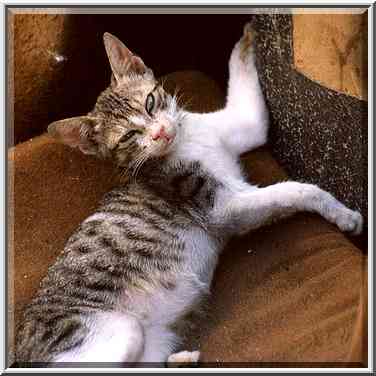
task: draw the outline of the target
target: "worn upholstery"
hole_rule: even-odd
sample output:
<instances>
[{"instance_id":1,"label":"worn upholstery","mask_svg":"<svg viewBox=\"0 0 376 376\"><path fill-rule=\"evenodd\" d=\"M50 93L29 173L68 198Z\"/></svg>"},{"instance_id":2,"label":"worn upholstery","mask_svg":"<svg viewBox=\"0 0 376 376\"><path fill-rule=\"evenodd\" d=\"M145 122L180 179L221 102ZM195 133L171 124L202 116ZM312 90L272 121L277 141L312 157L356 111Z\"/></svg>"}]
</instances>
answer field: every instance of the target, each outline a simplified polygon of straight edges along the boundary
<instances>
[{"instance_id":1,"label":"worn upholstery","mask_svg":"<svg viewBox=\"0 0 376 376\"><path fill-rule=\"evenodd\" d=\"M284 364L288 366L331 365L339 366L348 364L351 345L356 347L351 353L351 361L362 361L362 351L358 351L357 341L363 338L363 331L358 329L355 341L353 334L358 313L359 293L364 279L363 268L366 260L360 251L353 245L335 227L316 215L301 214L264 228L232 241L221 256L214 280L208 318L199 322L198 328L192 332L185 346L189 349L199 348L202 352L202 366L271 366ZM10 202L9 219L9 277L10 317L18 323L23 308L36 290L43 275L62 249L67 238L79 223L92 212L101 197L116 181L113 168L107 163L82 154L56 142L45 134L9 149L9 198ZM177 85L192 99L190 110L211 111L223 105L224 96L213 81L198 72L186 71L167 76L167 83L171 91ZM263 186L286 179L286 175L273 159L266 147L247 154L243 159L250 180ZM10 344L14 333L10 325Z\"/></svg>"}]
</instances>

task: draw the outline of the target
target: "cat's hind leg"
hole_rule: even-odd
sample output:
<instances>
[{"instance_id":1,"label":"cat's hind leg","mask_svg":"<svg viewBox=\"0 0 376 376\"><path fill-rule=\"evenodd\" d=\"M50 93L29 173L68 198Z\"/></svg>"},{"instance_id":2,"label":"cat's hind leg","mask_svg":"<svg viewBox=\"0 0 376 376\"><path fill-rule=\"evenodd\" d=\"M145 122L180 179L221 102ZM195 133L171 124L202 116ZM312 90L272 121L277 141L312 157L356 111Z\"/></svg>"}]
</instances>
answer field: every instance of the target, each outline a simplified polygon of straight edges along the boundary
<instances>
[{"instance_id":1,"label":"cat's hind leg","mask_svg":"<svg viewBox=\"0 0 376 376\"><path fill-rule=\"evenodd\" d=\"M163 326L157 326L159 325L145 328L145 341L144 350L142 355L139 360L142 366L160 366L164 367L167 360L169 356L173 353L176 348L180 343L180 341L176 334L171 330Z\"/></svg>"},{"instance_id":2,"label":"cat's hind leg","mask_svg":"<svg viewBox=\"0 0 376 376\"><path fill-rule=\"evenodd\" d=\"M269 122L268 113L255 64L255 33L249 23L244 26L244 32L241 38L235 45L232 52L229 63L229 79L228 86L227 101L223 116L228 120L222 130L222 137L224 141L236 154L240 154L262 145L266 142Z\"/></svg>"},{"instance_id":3,"label":"cat's hind leg","mask_svg":"<svg viewBox=\"0 0 376 376\"><path fill-rule=\"evenodd\" d=\"M191 363L197 363L199 359L200 355L200 351L191 351L193 352L187 351L180 351L182 352L175 353L169 356L167 361L168 365L168 367L176 367L180 365L183 365Z\"/></svg>"},{"instance_id":4,"label":"cat's hind leg","mask_svg":"<svg viewBox=\"0 0 376 376\"><path fill-rule=\"evenodd\" d=\"M144 347L144 335L143 328L139 321L134 317L123 313L112 312L110 313L103 313L95 315L87 320L86 324L90 329L89 333L80 346L68 351L61 353L55 357L54 362L65 362L70 363L79 362L92 363L99 362L118 363L137 362L142 355Z\"/></svg>"}]
</instances>

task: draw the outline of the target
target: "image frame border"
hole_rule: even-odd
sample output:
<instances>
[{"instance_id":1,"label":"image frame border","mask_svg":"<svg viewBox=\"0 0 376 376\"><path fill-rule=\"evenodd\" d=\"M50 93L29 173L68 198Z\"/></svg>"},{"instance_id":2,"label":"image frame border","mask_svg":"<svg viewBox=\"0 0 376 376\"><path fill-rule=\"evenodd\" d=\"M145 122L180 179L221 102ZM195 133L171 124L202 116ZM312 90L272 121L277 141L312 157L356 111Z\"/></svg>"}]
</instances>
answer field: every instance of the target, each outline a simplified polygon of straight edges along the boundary
<instances>
[{"instance_id":1,"label":"image frame border","mask_svg":"<svg viewBox=\"0 0 376 376\"><path fill-rule=\"evenodd\" d=\"M13 145L12 134L10 126L12 121L9 112L13 103L9 103L10 88L8 84L9 67L8 62L8 10L18 8L28 9L37 7L54 9L63 8L115 8L119 7L152 9L165 9L177 7L181 9L213 9L220 8L224 9L261 8L307 8L311 9L352 8L367 8L368 12L368 165L368 216L369 220L368 249L372 251L368 253L368 368L236 368L212 368L182 369L181 370L164 368L160 370L152 368L135 369L123 368L49 368L48 372L54 371L59 372L109 372L113 373L131 371L136 373L152 371L159 372L219 372L274 372L278 371L292 373L300 372L303 370L311 373L318 372L335 372L348 373L373 371L373 364L375 356L373 344L374 336L373 314L375 306L374 289L374 281L375 259L372 254L374 225L373 221L374 205L374 163L373 146L375 142L375 135L373 129L374 80L373 69L375 58L375 53L373 45L374 37L374 22L376 11L373 2L340 2L332 1L327 4L321 1L316 3L300 1L296 3L288 2L273 2L262 1L255 3L245 2L233 4L226 4L219 2L204 3L200 4L196 2L180 4L175 2L154 3L142 1L138 4L123 2L112 2L108 4L93 1L89 2L72 3L68 1L56 1L28 3L16 1L9 1L1 3L0 22L3 30L1 43L3 54L1 74L3 79L0 92L2 98L0 110L2 114L3 129L1 146L4 157L2 168L3 172L1 186L3 193L0 204L3 214L2 239L4 239L2 257L1 261L4 278L1 291L1 297L4 309L1 313L2 337L1 346L0 369L7 373L16 373L23 372L34 373L47 372L47 369L33 368L28 369L18 368L7 368L8 332L8 290L9 286L8 271L9 255L8 251L9 243L8 198L9 178L8 147Z\"/></svg>"}]
</instances>

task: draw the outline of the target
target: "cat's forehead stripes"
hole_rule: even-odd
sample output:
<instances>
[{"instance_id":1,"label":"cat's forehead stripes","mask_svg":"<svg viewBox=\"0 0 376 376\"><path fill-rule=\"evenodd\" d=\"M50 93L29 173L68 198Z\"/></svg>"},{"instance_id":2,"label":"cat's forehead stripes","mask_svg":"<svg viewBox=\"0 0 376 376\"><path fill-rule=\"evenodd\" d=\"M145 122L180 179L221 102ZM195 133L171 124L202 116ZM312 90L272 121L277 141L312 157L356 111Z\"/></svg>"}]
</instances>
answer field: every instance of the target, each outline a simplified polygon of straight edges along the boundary
<instances>
[{"instance_id":1,"label":"cat's forehead stripes","mask_svg":"<svg viewBox=\"0 0 376 376\"><path fill-rule=\"evenodd\" d=\"M121 137L122 133L118 132L120 133L110 133L108 139L107 143L108 147L110 150L114 150L118 145L119 138Z\"/></svg>"},{"instance_id":2,"label":"cat's forehead stripes","mask_svg":"<svg viewBox=\"0 0 376 376\"><path fill-rule=\"evenodd\" d=\"M126 166L140 158L140 152L145 150L147 146L141 137L147 137L147 134L142 135L152 122L158 122L160 113L167 110L170 117L177 116L178 112L170 96L165 90L162 82L149 77L139 77L133 76L128 80L124 80L124 82L115 86L111 85L101 93L97 100L96 104L90 115L94 118L98 119L98 128L93 136L92 144L96 144L97 149L102 156L114 158L116 164L120 166ZM154 96L153 111L150 115L146 110L146 102L149 94ZM133 130L142 131L136 136L130 136L130 142L125 142L128 133Z\"/></svg>"},{"instance_id":3,"label":"cat's forehead stripes","mask_svg":"<svg viewBox=\"0 0 376 376\"><path fill-rule=\"evenodd\" d=\"M133 114L139 114L143 112L140 104L133 99L124 95L119 95L118 93L111 91L104 93L98 100L96 106L95 111L116 118L127 118Z\"/></svg>"},{"instance_id":4,"label":"cat's forehead stripes","mask_svg":"<svg viewBox=\"0 0 376 376\"><path fill-rule=\"evenodd\" d=\"M162 85L161 82L157 81L153 89L152 88L152 92L153 92L159 88L163 86Z\"/></svg>"}]
</instances>

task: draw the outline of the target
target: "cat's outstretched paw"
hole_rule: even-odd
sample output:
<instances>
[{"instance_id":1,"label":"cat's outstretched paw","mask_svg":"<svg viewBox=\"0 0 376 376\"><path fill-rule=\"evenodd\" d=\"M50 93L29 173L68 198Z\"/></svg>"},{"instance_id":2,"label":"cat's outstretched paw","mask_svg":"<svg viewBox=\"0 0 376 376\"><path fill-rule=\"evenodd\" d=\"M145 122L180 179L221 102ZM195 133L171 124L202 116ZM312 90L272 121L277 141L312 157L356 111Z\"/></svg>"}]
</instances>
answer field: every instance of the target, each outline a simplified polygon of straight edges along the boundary
<instances>
[{"instance_id":1,"label":"cat's outstretched paw","mask_svg":"<svg viewBox=\"0 0 376 376\"><path fill-rule=\"evenodd\" d=\"M252 27L250 22L249 22L247 23L246 23L243 29L243 35L239 42L240 52L240 56L241 60L246 61L250 53L252 52L254 44L255 36L255 32L253 28Z\"/></svg>"},{"instance_id":2,"label":"cat's outstretched paw","mask_svg":"<svg viewBox=\"0 0 376 376\"><path fill-rule=\"evenodd\" d=\"M353 235L357 235L361 234L363 226L363 218L361 214L359 212L351 210L346 208L346 209L341 210L340 214L336 216L335 221L337 225L342 231L347 232L348 232Z\"/></svg>"},{"instance_id":3,"label":"cat's outstretched paw","mask_svg":"<svg viewBox=\"0 0 376 376\"><path fill-rule=\"evenodd\" d=\"M252 27L250 23L246 23L244 27L243 34L239 41L235 45L232 52L230 60L230 71L232 71L234 76L240 74L243 72L248 76L255 70L254 57L254 50L255 32Z\"/></svg>"},{"instance_id":4,"label":"cat's outstretched paw","mask_svg":"<svg viewBox=\"0 0 376 376\"><path fill-rule=\"evenodd\" d=\"M197 363L199 359L200 355L199 351L188 352L190 351L182 351L177 353L176 353L169 356L167 362L167 366L170 367L177 367L187 365L190 363Z\"/></svg>"}]
</instances>

